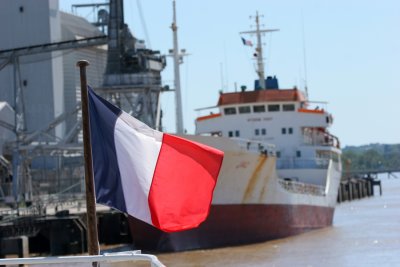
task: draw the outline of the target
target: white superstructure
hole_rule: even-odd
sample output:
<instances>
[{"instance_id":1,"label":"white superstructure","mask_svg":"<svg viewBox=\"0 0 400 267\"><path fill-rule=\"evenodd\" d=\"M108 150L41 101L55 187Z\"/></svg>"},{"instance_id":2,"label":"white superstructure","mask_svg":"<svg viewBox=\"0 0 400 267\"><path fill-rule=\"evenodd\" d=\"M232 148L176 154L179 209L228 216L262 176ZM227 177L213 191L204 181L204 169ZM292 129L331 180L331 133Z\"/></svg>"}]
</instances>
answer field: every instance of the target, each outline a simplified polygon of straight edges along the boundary
<instances>
[{"instance_id":1,"label":"white superstructure","mask_svg":"<svg viewBox=\"0 0 400 267\"><path fill-rule=\"evenodd\" d=\"M338 139L329 133L328 128L332 123L332 115L325 110L316 107L311 109L310 104L301 91L296 89L274 89L238 92L221 94L218 104L218 112L209 115L198 117L196 121L196 134L203 135L212 135L245 139L273 144L275 148L275 154L277 158L277 168L282 178L289 178L293 180L321 185L325 183L317 176L317 170L326 168L330 158L336 163L339 163L340 152ZM314 171L303 176L300 170L313 169Z\"/></svg>"},{"instance_id":2,"label":"white superstructure","mask_svg":"<svg viewBox=\"0 0 400 267\"><path fill-rule=\"evenodd\" d=\"M232 184L245 183L236 187L245 189L251 175L257 168L259 154L266 155L271 166L266 169L259 167L264 176L272 177L276 180L290 182L293 188L297 183L310 186L309 191L321 196L326 196L331 188L333 197L327 204L324 200L319 204L331 206L334 204L341 170L339 140L328 132L328 128L332 123L332 115L322 108L312 108L305 96L299 89L293 89L273 89L225 93L221 94L216 108L218 112L198 117L196 121L196 135L212 136L215 141L215 145L219 147L217 140L232 138L232 146L236 142L238 146L242 147L243 154L238 157L243 161L230 164L226 171L231 173L228 178ZM267 195L265 191L265 198L260 202L267 203L275 202L276 198L268 200L268 196L275 195L272 191ZM220 147L227 153L233 152L231 146ZM239 171L244 171L250 169L249 173L239 175ZM223 190L231 191L226 189L230 182L226 182ZM230 194L220 194L230 199ZM284 186L282 182L275 181L274 183ZM236 175L240 176L236 182ZM244 197L244 190L240 195ZM274 158L273 163L269 158ZM250 159L252 153L254 158Z\"/></svg>"}]
</instances>

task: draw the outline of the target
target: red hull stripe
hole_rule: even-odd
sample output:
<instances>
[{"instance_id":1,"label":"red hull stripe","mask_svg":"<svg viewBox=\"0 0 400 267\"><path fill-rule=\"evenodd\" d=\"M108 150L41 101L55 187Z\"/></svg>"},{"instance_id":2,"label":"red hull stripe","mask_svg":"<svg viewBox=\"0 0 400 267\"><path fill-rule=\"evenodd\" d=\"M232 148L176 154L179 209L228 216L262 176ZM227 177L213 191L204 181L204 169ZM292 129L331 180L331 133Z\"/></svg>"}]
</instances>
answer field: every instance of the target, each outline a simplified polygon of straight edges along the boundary
<instances>
[{"instance_id":1,"label":"red hull stripe","mask_svg":"<svg viewBox=\"0 0 400 267\"><path fill-rule=\"evenodd\" d=\"M186 140L180 137L164 134L161 148L154 174L149 194L149 205L151 213L151 217L153 225L162 230L168 232L183 230L196 227L205 220L208 215L213 193L221 166L223 158L223 152L195 142Z\"/></svg>"},{"instance_id":2,"label":"red hull stripe","mask_svg":"<svg viewBox=\"0 0 400 267\"><path fill-rule=\"evenodd\" d=\"M129 219L130 228L133 241L139 249L163 251L179 251L192 249L207 248L247 244L291 236L312 230L332 225L334 211L334 207L326 207L303 205L253 204L239 204L235 205L212 205L208 219L197 228L185 231L170 233L164 233L153 227L131 217Z\"/></svg>"}]
</instances>

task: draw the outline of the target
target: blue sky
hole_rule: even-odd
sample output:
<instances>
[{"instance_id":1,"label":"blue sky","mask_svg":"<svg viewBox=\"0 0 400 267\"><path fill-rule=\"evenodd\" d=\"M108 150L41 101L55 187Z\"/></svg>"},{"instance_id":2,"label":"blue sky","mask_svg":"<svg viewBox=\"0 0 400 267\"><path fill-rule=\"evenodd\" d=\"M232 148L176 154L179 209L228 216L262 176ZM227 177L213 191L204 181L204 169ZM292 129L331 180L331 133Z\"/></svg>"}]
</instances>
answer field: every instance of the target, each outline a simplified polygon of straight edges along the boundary
<instances>
[{"instance_id":1,"label":"blue sky","mask_svg":"<svg viewBox=\"0 0 400 267\"><path fill-rule=\"evenodd\" d=\"M184 124L189 133L194 133L194 120L198 114L193 109L217 104L219 90L234 91L234 83L252 88L253 82L256 77L254 70L253 49L245 46L241 42L239 32L249 30L254 24L254 19L250 19L257 11L262 15L261 22L268 28L279 28L280 31L265 36L266 74L278 76L281 88L304 87L304 47L306 52L307 82L311 100L329 102L328 109L334 116L334 126L329 130L340 138L343 145L359 145L371 143L400 143L400 46L400 1L390 0L373 1L369 0L312 0L294 1L284 0L276 1L254 0L239 1L217 0L188 1L177 0L179 46L191 54L181 66L181 78ZM172 0L139 0L146 26L140 21L137 0L125 1L125 20L136 37L145 40L155 50L159 50L165 55L172 46L172 33L170 27L172 20ZM174 115L174 97L172 93L166 93L162 96L163 120L166 131L173 132L175 128ZM173 85L173 69L172 60L168 58L168 65L163 74L163 83ZM70 11L71 3L86 3L101 2L97 0L60 0L60 7L64 10ZM94 16L89 9L81 13L90 19ZM255 36L246 36L255 43ZM147 27L148 40L145 33Z\"/></svg>"}]
</instances>

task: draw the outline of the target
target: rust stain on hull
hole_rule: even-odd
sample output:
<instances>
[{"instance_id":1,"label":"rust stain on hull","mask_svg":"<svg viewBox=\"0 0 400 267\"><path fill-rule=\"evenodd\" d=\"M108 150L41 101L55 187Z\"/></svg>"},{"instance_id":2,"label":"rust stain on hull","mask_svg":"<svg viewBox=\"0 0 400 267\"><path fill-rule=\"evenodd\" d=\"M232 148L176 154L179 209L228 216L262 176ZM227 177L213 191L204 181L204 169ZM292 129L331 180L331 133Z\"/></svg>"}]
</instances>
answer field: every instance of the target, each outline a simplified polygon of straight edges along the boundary
<instances>
[{"instance_id":1,"label":"rust stain on hull","mask_svg":"<svg viewBox=\"0 0 400 267\"><path fill-rule=\"evenodd\" d=\"M260 195L258 199L259 202L262 202L263 197L264 198L266 191L267 182L271 179L272 171L263 172L265 173L265 176L263 178L263 183ZM270 161L267 167L270 170L272 170L275 165L275 159L274 161Z\"/></svg>"},{"instance_id":2,"label":"rust stain on hull","mask_svg":"<svg viewBox=\"0 0 400 267\"><path fill-rule=\"evenodd\" d=\"M263 155L261 155L258 160L257 165L255 169L250 178L243 197L242 203L244 203L250 199L251 195L254 191L256 187L257 181L259 180L260 174L261 171L268 157Z\"/></svg>"}]
</instances>

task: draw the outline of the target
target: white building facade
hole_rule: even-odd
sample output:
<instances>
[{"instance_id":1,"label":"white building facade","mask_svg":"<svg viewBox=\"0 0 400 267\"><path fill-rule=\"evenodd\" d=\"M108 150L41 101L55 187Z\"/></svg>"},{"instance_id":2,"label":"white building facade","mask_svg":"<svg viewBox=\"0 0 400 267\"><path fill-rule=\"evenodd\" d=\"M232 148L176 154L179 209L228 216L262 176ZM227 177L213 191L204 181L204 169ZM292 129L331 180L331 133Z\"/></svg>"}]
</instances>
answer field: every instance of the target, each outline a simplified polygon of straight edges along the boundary
<instances>
[{"instance_id":1,"label":"white building facade","mask_svg":"<svg viewBox=\"0 0 400 267\"><path fill-rule=\"evenodd\" d=\"M13 60L0 71L0 101L6 101L15 111L16 101L16 89L19 85L22 90L26 133L30 133L45 128L56 117L75 108L80 96L77 92L80 85L79 80L79 72L75 62L81 59L89 60L90 64L88 71L88 81L94 88L102 84L107 55L107 50L106 46L56 51L33 55L17 57L19 64L13 64ZM1 0L0 5L0 50L5 50L64 41L79 39L103 35L99 30L83 18L59 11L58 0ZM76 120L76 115L55 129L56 137L63 137ZM0 59L1 65L4 59Z\"/></svg>"}]
</instances>

